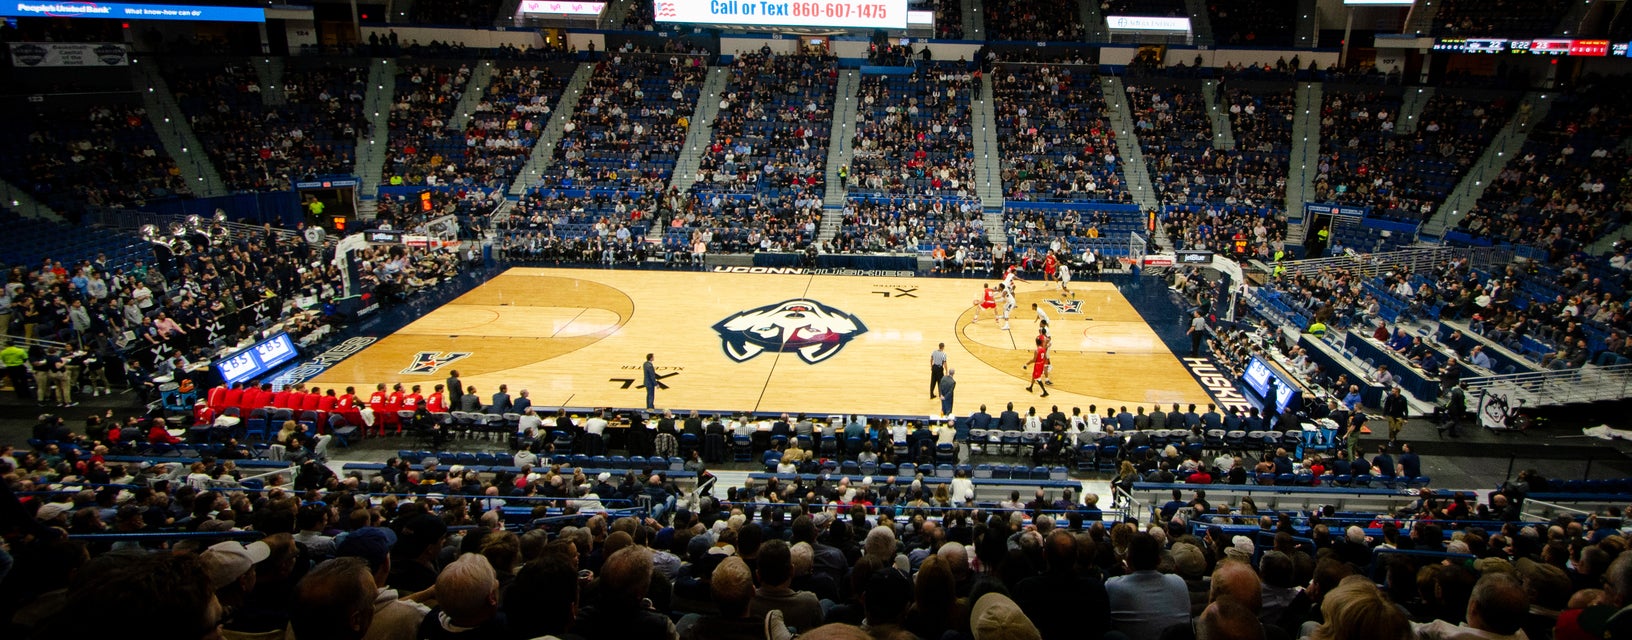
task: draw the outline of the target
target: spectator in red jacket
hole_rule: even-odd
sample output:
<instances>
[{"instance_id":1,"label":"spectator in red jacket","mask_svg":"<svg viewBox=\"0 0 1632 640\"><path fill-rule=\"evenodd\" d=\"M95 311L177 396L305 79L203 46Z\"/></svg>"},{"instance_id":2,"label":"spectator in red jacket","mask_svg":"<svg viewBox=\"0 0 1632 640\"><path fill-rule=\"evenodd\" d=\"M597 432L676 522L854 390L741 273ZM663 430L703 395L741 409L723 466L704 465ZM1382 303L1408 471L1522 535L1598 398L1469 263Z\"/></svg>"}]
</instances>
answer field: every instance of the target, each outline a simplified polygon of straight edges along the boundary
<instances>
[{"instance_id":1,"label":"spectator in red jacket","mask_svg":"<svg viewBox=\"0 0 1632 640\"><path fill-rule=\"evenodd\" d=\"M151 421L147 439L150 444L161 444L176 445L182 442L179 438L170 434L166 428L165 423L162 419L155 419Z\"/></svg>"}]
</instances>

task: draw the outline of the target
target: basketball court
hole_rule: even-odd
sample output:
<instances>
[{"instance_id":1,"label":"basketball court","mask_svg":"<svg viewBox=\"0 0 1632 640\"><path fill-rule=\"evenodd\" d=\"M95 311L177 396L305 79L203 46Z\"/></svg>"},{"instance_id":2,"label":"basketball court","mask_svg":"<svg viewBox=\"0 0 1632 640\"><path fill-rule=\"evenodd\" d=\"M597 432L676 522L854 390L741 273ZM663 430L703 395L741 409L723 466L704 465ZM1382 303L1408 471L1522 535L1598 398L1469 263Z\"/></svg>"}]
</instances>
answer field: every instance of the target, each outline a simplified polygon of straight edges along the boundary
<instances>
[{"instance_id":1,"label":"basketball court","mask_svg":"<svg viewBox=\"0 0 1632 640\"><path fill-rule=\"evenodd\" d=\"M973 303L982 281L785 274L513 268L338 364L309 382L322 388L354 386L363 394L379 382L421 385L426 396L454 370L486 401L502 382L513 396L525 388L537 407L644 407L641 367L646 353L654 353L660 381L656 406L687 410L932 415L940 412L940 400L929 398L929 354L943 341L957 382L954 413L966 416L984 402L994 415L1010 400L1022 414L1032 405L1045 414L1052 405L1081 408L1162 403L1206 403L1206 393L1113 284L1073 282L1074 297L1061 296L1057 284L1018 282L1017 309L1006 332L985 311L975 323ZM1053 325L1053 385L1047 399L1025 392L1037 324L1031 303L1044 307Z\"/></svg>"}]
</instances>

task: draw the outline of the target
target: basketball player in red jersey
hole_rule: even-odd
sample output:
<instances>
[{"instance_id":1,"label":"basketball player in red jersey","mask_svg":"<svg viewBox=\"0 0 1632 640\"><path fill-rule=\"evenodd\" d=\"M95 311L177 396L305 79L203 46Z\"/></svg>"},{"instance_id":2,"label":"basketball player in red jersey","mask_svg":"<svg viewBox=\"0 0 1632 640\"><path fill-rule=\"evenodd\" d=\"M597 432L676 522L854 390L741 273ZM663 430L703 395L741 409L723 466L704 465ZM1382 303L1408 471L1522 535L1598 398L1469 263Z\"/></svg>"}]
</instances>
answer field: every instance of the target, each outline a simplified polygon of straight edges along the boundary
<instances>
[{"instance_id":1,"label":"basketball player in red jersey","mask_svg":"<svg viewBox=\"0 0 1632 640\"><path fill-rule=\"evenodd\" d=\"M1059 263L1055 253L1050 251L1046 256L1043 262L1043 269L1045 276L1045 282L1050 282L1054 281L1057 267Z\"/></svg>"},{"instance_id":2,"label":"basketball player in red jersey","mask_svg":"<svg viewBox=\"0 0 1632 640\"><path fill-rule=\"evenodd\" d=\"M1036 348L1032 360L1022 366L1022 370L1027 366L1032 367L1032 374L1031 381L1028 385L1028 392L1032 392L1034 386L1042 386L1042 392L1041 397L1046 397L1050 395L1045 384L1042 384L1048 359L1047 352L1043 337L1039 336L1036 341Z\"/></svg>"},{"instance_id":3,"label":"basketball player in red jersey","mask_svg":"<svg viewBox=\"0 0 1632 640\"><path fill-rule=\"evenodd\" d=\"M975 307L974 311L973 322L978 322L980 314L983 309L993 311L994 322L996 318L996 302L993 291L989 285L983 285L983 290L979 297L975 300Z\"/></svg>"},{"instance_id":4,"label":"basketball player in red jersey","mask_svg":"<svg viewBox=\"0 0 1632 640\"><path fill-rule=\"evenodd\" d=\"M443 413L447 412L445 401L445 388L443 384L436 384L432 393L426 401L427 411L434 413Z\"/></svg>"}]
</instances>

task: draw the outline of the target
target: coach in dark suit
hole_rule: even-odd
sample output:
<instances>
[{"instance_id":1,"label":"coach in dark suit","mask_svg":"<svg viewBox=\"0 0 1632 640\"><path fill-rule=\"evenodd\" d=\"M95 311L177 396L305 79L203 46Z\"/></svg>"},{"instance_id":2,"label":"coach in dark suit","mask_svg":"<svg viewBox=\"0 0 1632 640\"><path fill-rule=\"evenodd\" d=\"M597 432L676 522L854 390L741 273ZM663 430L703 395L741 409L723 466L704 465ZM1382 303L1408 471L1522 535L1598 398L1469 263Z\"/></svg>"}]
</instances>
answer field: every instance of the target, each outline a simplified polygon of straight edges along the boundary
<instances>
[{"instance_id":1,"label":"coach in dark suit","mask_svg":"<svg viewBox=\"0 0 1632 640\"><path fill-rule=\"evenodd\" d=\"M646 390L646 408L649 410L654 409L655 391L658 385L658 378L655 372L654 358L654 354L648 353L642 366L643 372L643 384Z\"/></svg>"},{"instance_id":2,"label":"coach in dark suit","mask_svg":"<svg viewBox=\"0 0 1632 640\"><path fill-rule=\"evenodd\" d=\"M1019 414L1014 410L1014 406L1011 401L1007 406L1006 410L1001 413L999 417L998 424L1000 429L1006 431L1018 431L1021 427Z\"/></svg>"},{"instance_id":3,"label":"coach in dark suit","mask_svg":"<svg viewBox=\"0 0 1632 640\"><path fill-rule=\"evenodd\" d=\"M447 406L455 408L462 407L461 399L465 389L459 377L460 373L456 370L452 370L445 384L448 391Z\"/></svg>"}]
</instances>

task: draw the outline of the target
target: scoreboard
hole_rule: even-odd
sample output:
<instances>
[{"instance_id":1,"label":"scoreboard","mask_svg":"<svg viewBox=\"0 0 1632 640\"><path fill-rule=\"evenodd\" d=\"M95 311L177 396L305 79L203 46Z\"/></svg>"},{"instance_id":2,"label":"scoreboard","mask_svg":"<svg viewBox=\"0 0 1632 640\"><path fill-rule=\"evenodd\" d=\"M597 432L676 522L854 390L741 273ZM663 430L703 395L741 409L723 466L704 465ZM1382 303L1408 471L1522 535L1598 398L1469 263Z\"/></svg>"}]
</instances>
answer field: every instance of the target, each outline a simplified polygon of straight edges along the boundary
<instances>
[{"instance_id":1,"label":"scoreboard","mask_svg":"<svg viewBox=\"0 0 1632 640\"><path fill-rule=\"evenodd\" d=\"M215 363L215 367L225 383L230 384L262 375L295 358L299 354L287 333L281 332L265 340L220 360Z\"/></svg>"},{"instance_id":2,"label":"scoreboard","mask_svg":"<svg viewBox=\"0 0 1632 640\"><path fill-rule=\"evenodd\" d=\"M1482 54L1529 54L1550 56L1607 57L1614 51L1617 56L1626 56L1627 43L1612 43L1608 40L1594 39L1518 39L1496 38L1446 38L1437 40L1431 50L1459 53Z\"/></svg>"}]
</instances>

